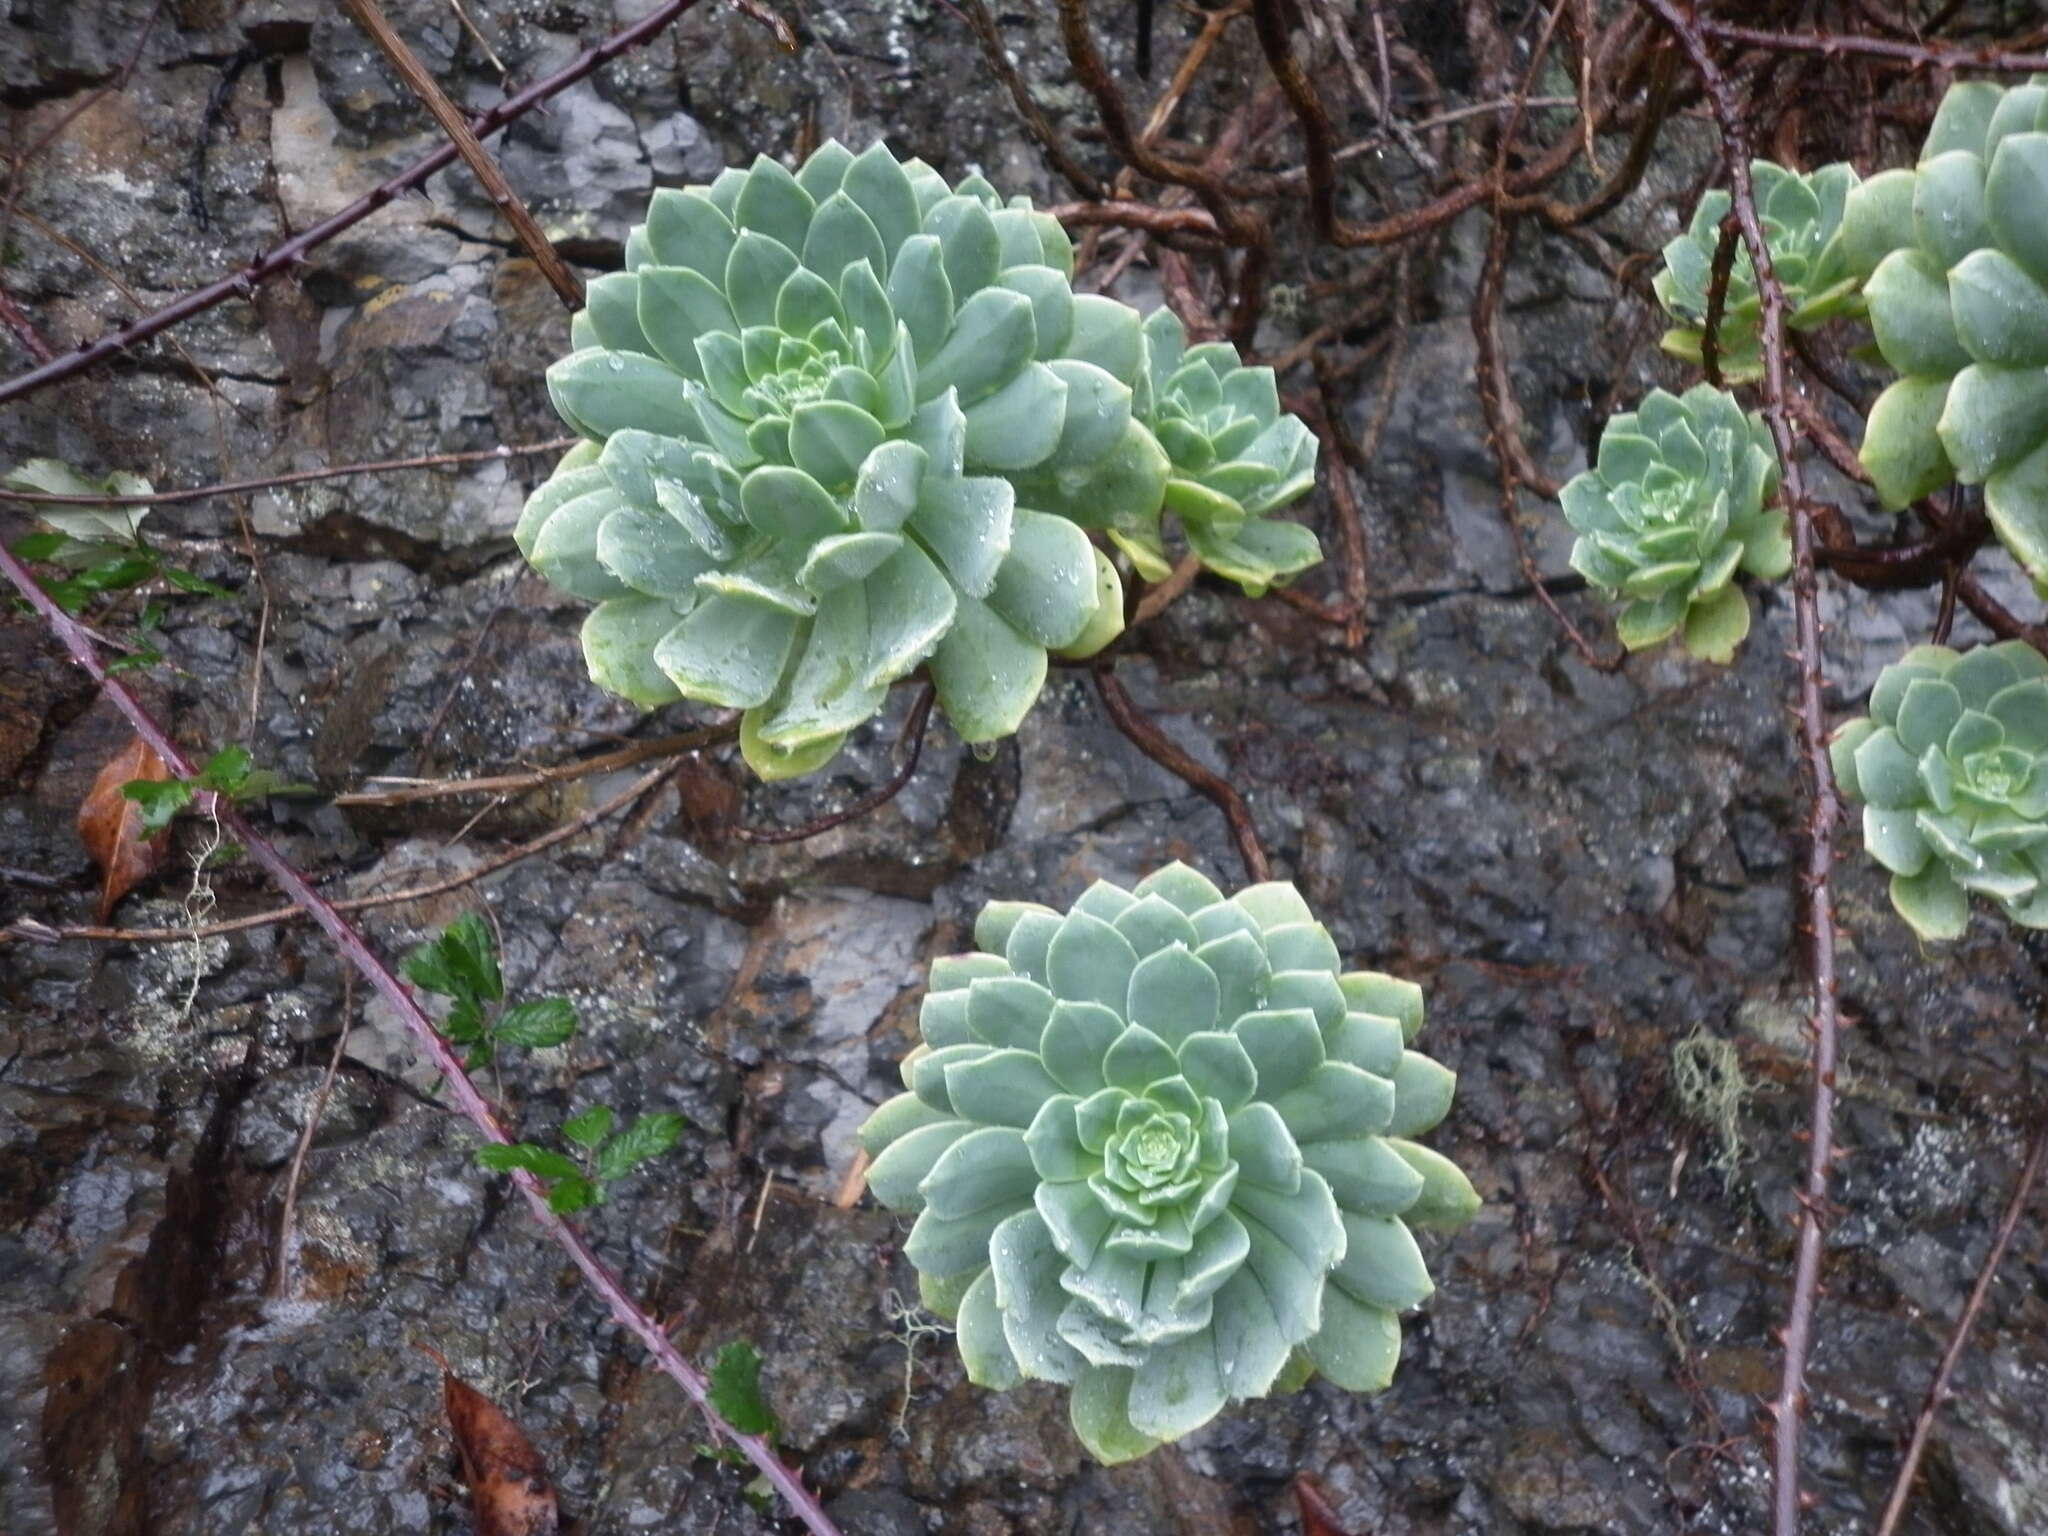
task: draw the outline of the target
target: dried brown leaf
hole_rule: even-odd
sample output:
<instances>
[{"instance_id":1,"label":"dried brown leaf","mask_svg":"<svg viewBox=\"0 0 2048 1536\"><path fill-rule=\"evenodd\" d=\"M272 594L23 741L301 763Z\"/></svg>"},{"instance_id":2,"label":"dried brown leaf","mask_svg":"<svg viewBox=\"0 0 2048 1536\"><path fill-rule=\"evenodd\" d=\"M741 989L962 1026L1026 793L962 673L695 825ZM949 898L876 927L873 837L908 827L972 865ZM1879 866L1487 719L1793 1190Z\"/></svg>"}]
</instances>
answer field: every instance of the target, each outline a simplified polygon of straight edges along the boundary
<instances>
[{"instance_id":1,"label":"dried brown leaf","mask_svg":"<svg viewBox=\"0 0 2048 1536\"><path fill-rule=\"evenodd\" d=\"M1298 1473L1293 1484L1302 1528L1303 1536L1353 1536L1339 1521L1334 1508L1315 1481L1305 1473Z\"/></svg>"},{"instance_id":2,"label":"dried brown leaf","mask_svg":"<svg viewBox=\"0 0 2048 1536\"><path fill-rule=\"evenodd\" d=\"M475 1536L551 1536L560 1529L557 1501L538 1452L517 1424L492 1402L443 1368L444 1406L471 1494Z\"/></svg>"},{"instance_id":3,"label":"dried brown leaf","mask_svg":"<svg viewBox=\"0 0 2048 1536\"><path fill-rule=\"evenodd\" d=\"M134 780L166 781L172 777L161 757L138 736L103 765L79 807L76 826L82 842L102 873L98 918L103 924L119 900L158 867L169 844L168 828L147 839L139 836L142 807L122 794L122 785Z\"/></svg>"}]
</instances>

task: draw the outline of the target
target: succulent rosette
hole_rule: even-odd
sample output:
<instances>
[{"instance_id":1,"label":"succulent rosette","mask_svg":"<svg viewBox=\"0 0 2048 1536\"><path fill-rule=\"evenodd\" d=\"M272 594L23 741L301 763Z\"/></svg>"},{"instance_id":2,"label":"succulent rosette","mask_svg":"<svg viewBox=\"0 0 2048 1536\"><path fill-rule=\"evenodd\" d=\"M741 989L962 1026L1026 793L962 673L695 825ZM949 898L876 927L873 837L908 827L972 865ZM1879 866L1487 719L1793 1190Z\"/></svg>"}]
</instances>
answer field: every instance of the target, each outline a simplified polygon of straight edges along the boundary
<instances>
[{"instance_id":1,"label":"succulent rosette","mask_svg":"<svg viewBox=\"0 0 2048 1536\"><path fill-rule=\"evenodd\" d=\"M1560 497L1566 520L1579 535L1571 556L1572 567L1622 605L1616 632L1628 650L1642 649L1678 634L1686 650L1704 659L1726 663L1750 628L1750 607L1733 577L1741 570L1766 581L1781 578L1791 566L1786 513L1768 503L1780 476L1772 441L1760 417L1744 413L1732 396L1703 383L1678 396L1654 389L1636 411L1612 416L1603 431L1595 466L1566 483Z\"/></svg>"},{"instance_id":2,"label":"succulent rosette","mask_svg":"<svg viewBox=\"0 0 2048 1536\"><path fill-rule=\"evenodd\" d=\"M1451 1104L1454 1074L1408 1047L1423 1019L1420 989L1382 973L1343 971L1335 944L1290 884L1257 884L1228 899L1200 873L1174 863L1127 890L1098 881L1064 914L1034 903L991 902L975 924L976 953L936 960L919 1022L923 1040L902 1065L907 1092L884 1103L862 1128L870 1188L887 1207L917 1216L906 1247L927 1305L953 1319L969 1378L1002 1390L1029 1378L1069 1384L1071 1421L1089 1452L1106 1463L1129 1459L1198 1428L1231 1402L1293 1388L1318 1371L1350 1391L1385 1388L1399 1359L1400 1315L1434 1289L1411 1228L1462 1224L1479 1200L1454 1164L1409 1139L1439 1123Z\"/></svg>"},{"instance_id":3,"label":"succulent rosette","mask_svg":"<svg viewBox=\"0 0 2048 1536\"><path fill-rule=\"evenodd\" d=\"M1312 489L1319 441L1302 419L1281 410L1272 368L1244 366L1234 345L1219 341L1188 347L1184 326L1170 310L1160 308L1143 322L1144 359L1135 384L1135 411L1157 441L1170 465L1164 491L1164 507L1177 516L1189 546L1206 568L1237 583L1249 596L1257 596L1321 560L1320 545L1311 529L1269 516ZM1160 580L1169 566L1154 523L1117 540L1147 580Z\"/></svg>"},{"instance_id":4,"label":"succulent rosette","mask_svg":"<svg viewBox=\"0 0 2048 1536\"><path fill-rule=\"evenodd\" d=\"M1881 673L1871 693L1869 716L1846 723L1830 743L1835 776L1845 794L1862 802L1865 849L1891 873L1892 904L1923 939L1958 938L1967 926L1970 894L1990 897L2015 924L2048 928L2048 660L2023 641L2007 641L1959 653L1941 646L1918 646Z\"/></svg>"},{"instance_id":5,"label":"succulent rosette","mask_svg":"<svg viewBox=\"0 0 2048 1536\"><path fill-rule=\"evenodd\" d=\"M1121 628L1121 583L1074 520L1018 501L1018 479L1104 480L1120 499L1103 520L1156 518L1165 467L1129 453L1140 322L1127 305L1071 292L1071 247L1056 221L970 177L955 189L923 163L826 143L793 174L766 157L701 187L658 191L627 244L626 271L595 280L571 331L576 350L548 370L549 391L562 417L585 439L530 498L515 535L522 552L556 585L597 605L584 626L585 659L599 684L646 705L683 697L743 710L742 749L764 778L806 773L831 758L847 732L878 711L890 684L924 662L954 729L972 743L1012 733L1042 686L1049 650L1085 653Z\"/></svg>"},{"instance_id":6,"label":"succulent rosette","mask_svg":"<svg viewBox=\"0 0 2048 1536\"><path fill-rule=\"evenodd\" d=\"M1804 330L1853 306L1860 276L1848 268L1834 236L1842 221L1846 199L1859 180L1852 166L1832 163L1806 175L1760 159L1750 165L1757 210L1774 271L1791 307L1787 323ZM1713 188L1702 197L1687 230L1663 247L1664 266L1651 283L1660 304L1678 324L1662 337L1663 350L1696 365L1703 364L1703 337L1720 228L1732 204L1728 191ZM1717 365L1724 379L1733 384L1762 378L1761 303L1749 254L1738 240L1729 273L1717 336Z\"/></svg>"},{"instance_id":7,"label":"succulent rosette","mask_svg":"<svg viewBox=\"0 0 2048 1536\"><path fill-rule=\"evenodd\" d=\"M1986 509L1999 538L2039 585L2048 582L2048 76L2016 88L1969 81L1949 88L1914 169L1887 171L1864 183L1849 197L1839 238L1842 262L1869 272L1863 291L1878 351L1900 377L1881 394L1869 414L1860 456L1887 506L1901 507L1954 481L1983 485Z\"/></svg>"}]
</instances>

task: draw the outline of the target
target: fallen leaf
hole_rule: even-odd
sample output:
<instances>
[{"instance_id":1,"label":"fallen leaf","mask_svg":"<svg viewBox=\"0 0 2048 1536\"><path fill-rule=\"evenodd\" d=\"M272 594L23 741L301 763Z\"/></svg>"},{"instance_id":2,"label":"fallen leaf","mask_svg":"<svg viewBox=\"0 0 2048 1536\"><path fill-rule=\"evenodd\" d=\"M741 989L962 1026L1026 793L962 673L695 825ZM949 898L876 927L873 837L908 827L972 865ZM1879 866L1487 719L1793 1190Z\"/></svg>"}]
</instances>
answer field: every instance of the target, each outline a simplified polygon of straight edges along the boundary
<instances>
[{"instance_id":1,"label":"fallen leaf","mask_svg":"<svg viewBox=\"0 0 2048 1536\"><path fill-rule=\"evenodd\" d=\"M444 1406L470 1492L476 1536L551 1536L559 1530L558 1504L539 1455L522 1430L490 1400L457 1378L436 1351L419 1346L443 1367Z\"/></svg>"},{"instance_id":2,"label":"fallen leaf","mask_svg":"<svg viewBox=\"0 0 2048 1536\"><path fill-rule=\"evenodd\" d=\"M1351 1532L1340 1523L1333 1507L1318 1485L1306 1473L1298 1473L1293 1484L1302 1528L1303 1536L1352 1536Z\"/></svg>"},{"instance_id":3,"label":"fallen leaf","mask_svg":"<svg viewBox=\"0 0 2048 1536\"><path fill-rule=\"evenodd\" d=\"M678 791L680 825L686 836L697 842L716 847L728 838L742 802L741 791L731 777L695 752L680 759L672 780Z\"/></svg>"},{"instance_id":4,"label":"fallen leaf","mask_svg":"<svg viewBox=\"0 0 2048 1536\"><path fill-rule=\"evenodd\" d=\"M103 766L80 805L76 824L79 836L102 873L98 918L103 923L119 900L159 866L168 845L169 829L147 838L139 836L143 806L123 795L122 785L135 780L163 782L172 777L160 756L138 736Z\"/></svg>"}]
</instances>

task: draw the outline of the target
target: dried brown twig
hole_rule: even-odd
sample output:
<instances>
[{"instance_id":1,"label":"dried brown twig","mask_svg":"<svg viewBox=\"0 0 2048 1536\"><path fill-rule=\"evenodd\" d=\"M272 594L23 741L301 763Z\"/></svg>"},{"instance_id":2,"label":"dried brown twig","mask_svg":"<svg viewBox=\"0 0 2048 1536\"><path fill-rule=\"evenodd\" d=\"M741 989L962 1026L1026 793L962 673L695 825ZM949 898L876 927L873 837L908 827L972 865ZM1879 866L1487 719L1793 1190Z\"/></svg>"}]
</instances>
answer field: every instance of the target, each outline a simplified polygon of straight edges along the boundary
<instances>
[{"instance_id":1,"label":"dried brown twig","mask_svg":"<svg viewBox=\"0 0 2048 1536\"><path fill-rule=\"evenodd\" d=\"M905 760L891 779L844 808L796 828L736 827L733 836L753 844L778 845L808 840L875 811L894 798L907 786L919 763L935 698L935 687L926 682L912 705L898 738L898 749L909 746Z\"/></svg>"},{"instance_id":2,"label":"dried brown twig","mask_svg":"<svg viewBox=\"0 0 2048 1536\"><path fill-rule=\"evenodd\" d=\"M1093 668L1093 677L1109 718L1143 752L1215 803L1225 816L1249 881L1256 883L1271 879L1270 867L1248 807L1234 786L1199 763L1139 710L1109 665Z\"/></svg>"},{"instance_id":3,"label":"dried brown twig","mask_svg":"<svg viewBox=\"0 0 2048 1536\"><path fill-rule=\"evenodd\" d=\"M1875 1536L1894 1536L1909 1501L1938 1410L1951 1394L1949 1383L1967 1343L1972 1326L1980 1314L2048 1154L2048 1123L2041 1125L2032 1138L2022 1169L1997 1226L1994 1239L1952 1332L1925 1397L1892 1490Z\"/></svg>"},{"instance_id":4,"label":"dried brown twig","mask_svg":"<svg viewBox=\"0 0 2048 1536\"><path fill-rule=\"evenodd\" d=\"M336 899L330 902L335 911L350 913L438 896L464 887L576 837L594 825L636 803L674 770L665 764L640 777L625 790L541 835L496 854L457 874L397 890ZM14 937L40 942L71 940L150 943L187 941L224 935L291 921L307 915L299 905L288 905L196 927L168 928L129 928L79 925L55 927L23 921L0 931L0 937Z\"/></svg>"},{"instance_id":5,"label":"dried brown twig","mask_svg":"<svg viewBox=\"0 0 2048 1536\"><path fill-rule=\"evenodd\" d=\"M0 500L32 505L65 506L69 505L100 506L157 505L186 502L292 486L354 475L454 466L559 452L580 441L573 436L535 443L348 464L189 488L126 496L61 495L0 489Z\"/></svg>"},{"instance_id":6,"label":"dried brown twig","mask_svg":"<svg viewBox=\"0 0 2048 1536\"><path fill-rule=\"evenodd\" d=\"M341 0L351 16L378 47L396 73L431 114L564 305L573 311L584 304L583 286L513 189L462 113L390 23L374 0Z\"/></svg>"}]
</instances>

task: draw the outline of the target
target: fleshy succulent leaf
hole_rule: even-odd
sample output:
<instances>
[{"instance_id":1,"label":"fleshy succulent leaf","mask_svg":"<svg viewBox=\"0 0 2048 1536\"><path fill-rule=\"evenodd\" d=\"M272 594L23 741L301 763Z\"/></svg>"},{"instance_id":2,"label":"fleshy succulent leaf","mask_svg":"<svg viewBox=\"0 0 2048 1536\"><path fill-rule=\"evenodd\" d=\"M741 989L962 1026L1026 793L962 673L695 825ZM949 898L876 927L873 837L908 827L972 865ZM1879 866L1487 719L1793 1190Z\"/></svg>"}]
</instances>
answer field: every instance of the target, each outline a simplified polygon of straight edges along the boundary
<instances>
[{"instance_id":1,"label":"fleshy succulent leaf","mask_svg":"<svg viewBox=\"0 0 2048 1536\"><path fill-rule=\"evenodd\" d=\"M1886 505L1897 509L1955 482L1982 483L1993 530L2037 584L2048 579L2048 516L2041 511L2048 486L2048 131L2041 86L1969 81L1949 88L1914 169L1883 172L1849 193L1833 255L1835 270L1863 278L1863 301L1883 359L1899 374L1869 411L1859 455Z\"/></svg>"}]
</instances>

